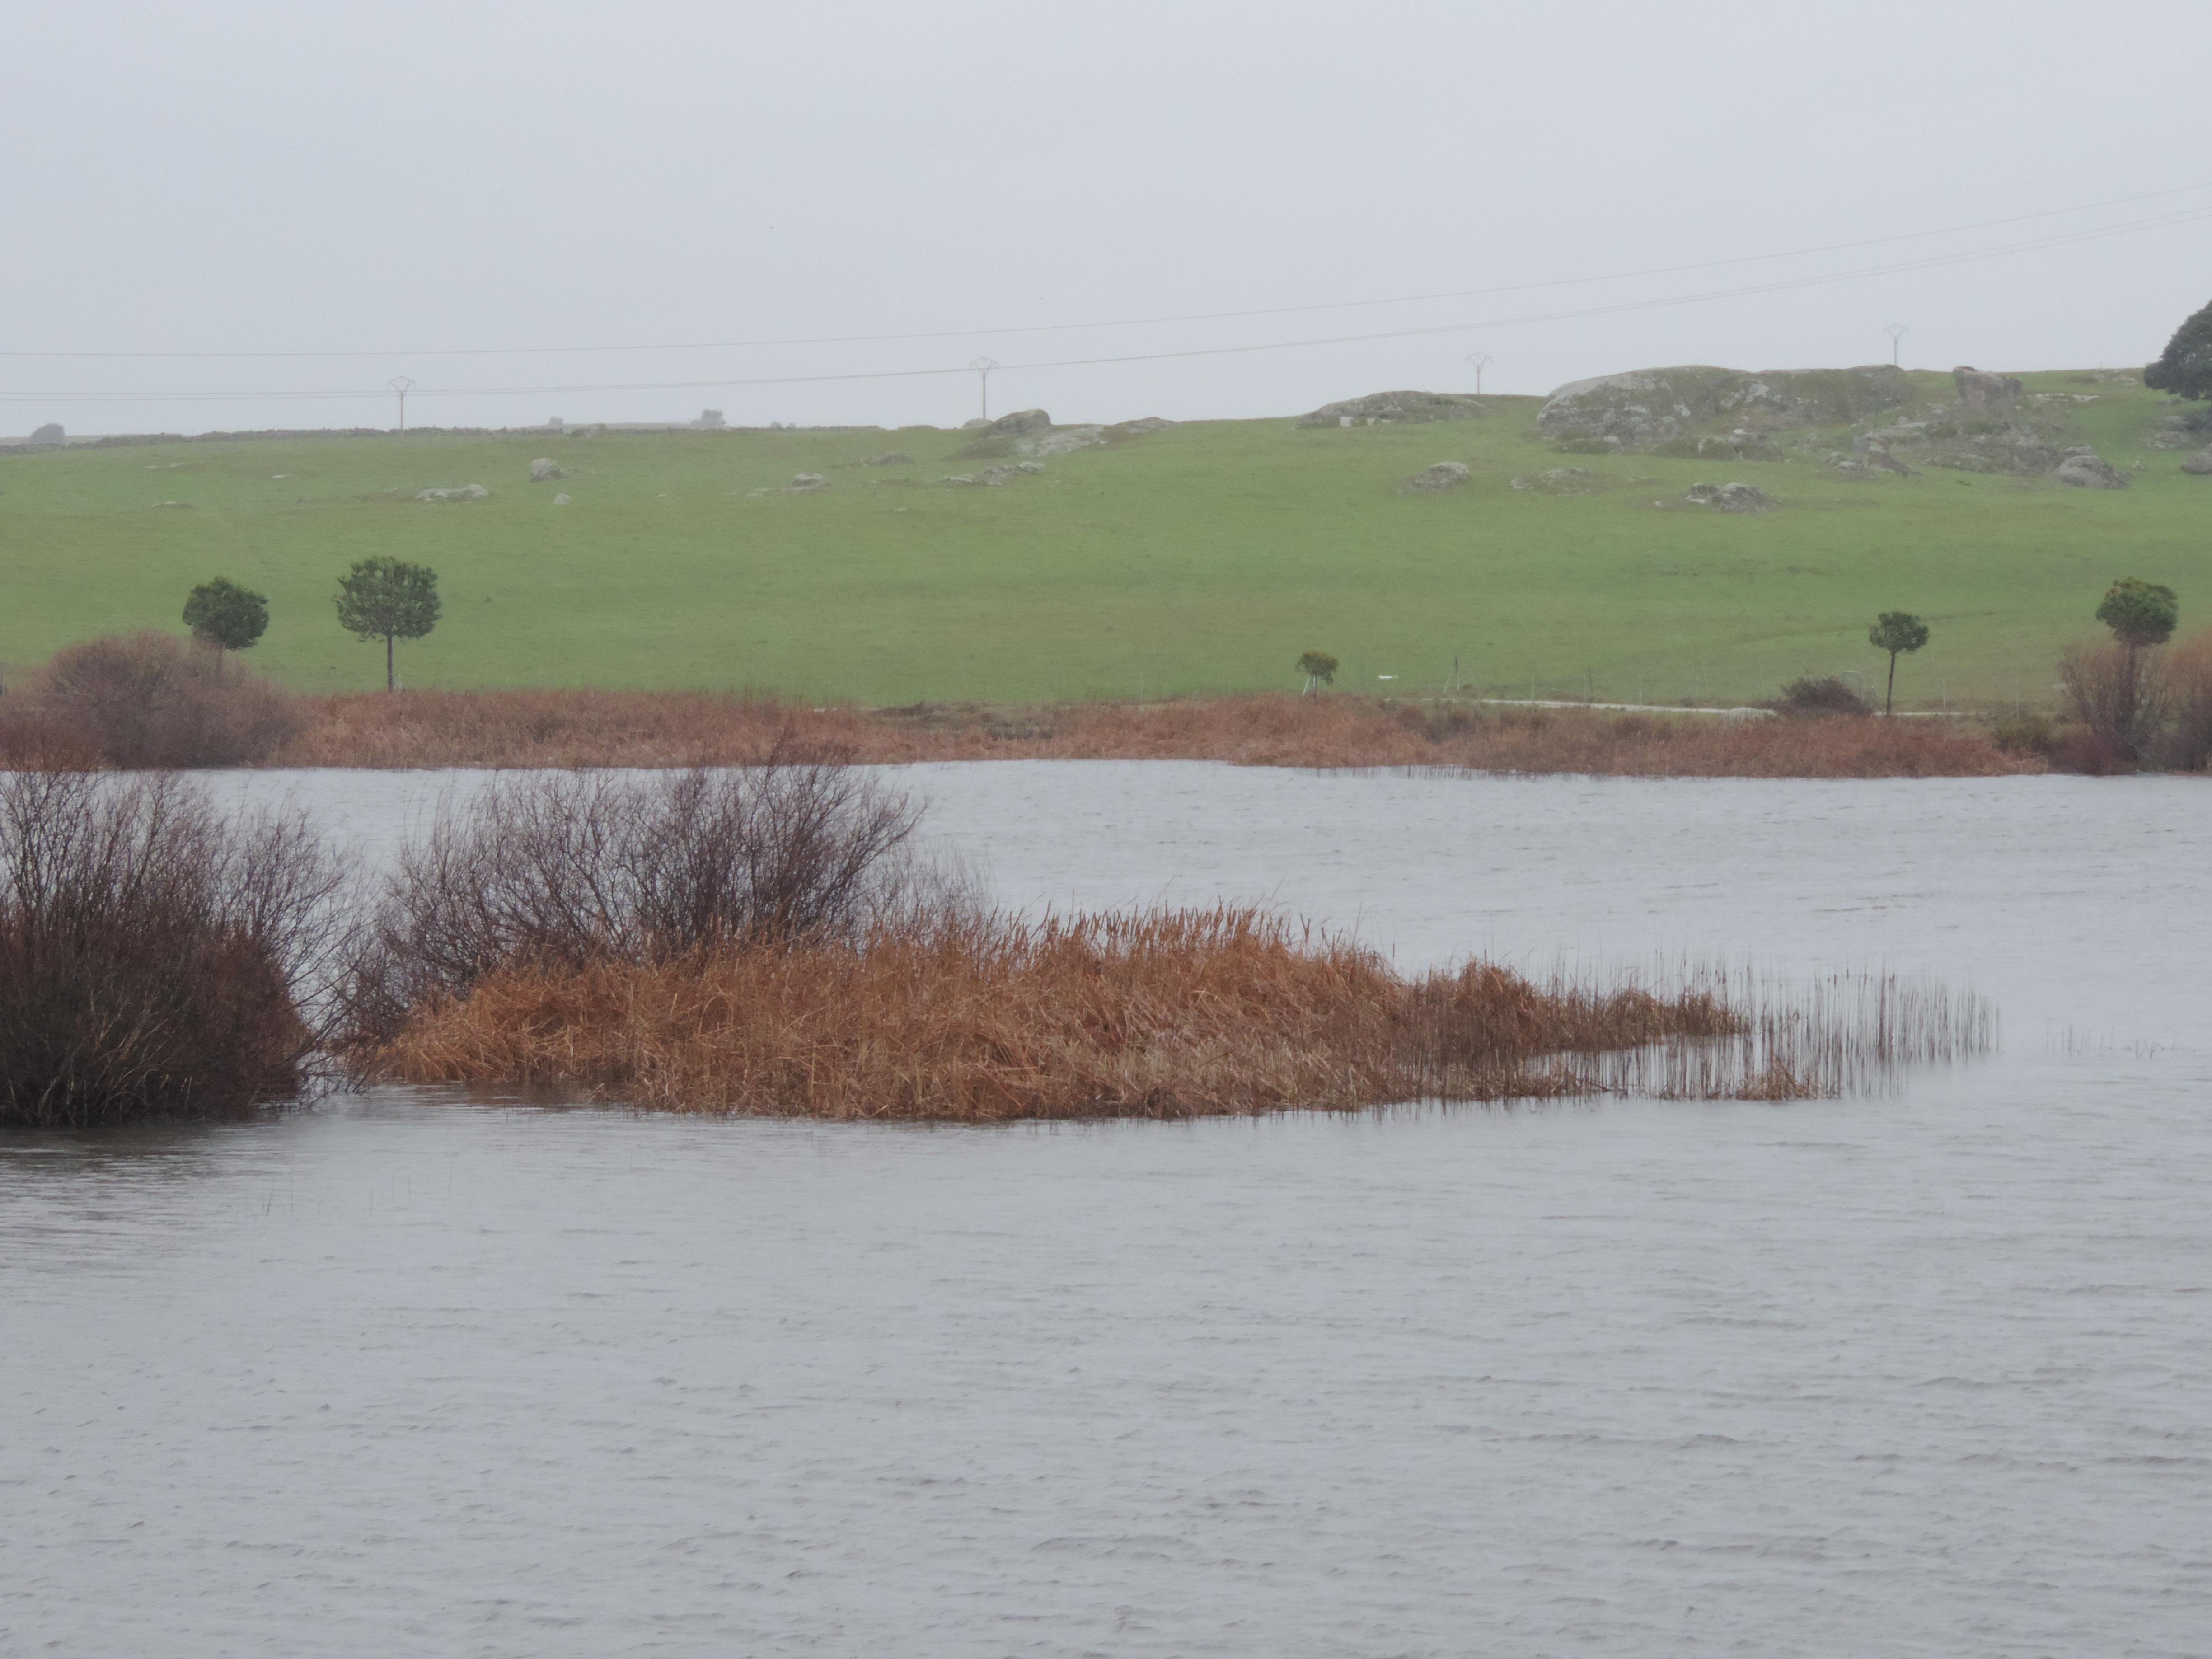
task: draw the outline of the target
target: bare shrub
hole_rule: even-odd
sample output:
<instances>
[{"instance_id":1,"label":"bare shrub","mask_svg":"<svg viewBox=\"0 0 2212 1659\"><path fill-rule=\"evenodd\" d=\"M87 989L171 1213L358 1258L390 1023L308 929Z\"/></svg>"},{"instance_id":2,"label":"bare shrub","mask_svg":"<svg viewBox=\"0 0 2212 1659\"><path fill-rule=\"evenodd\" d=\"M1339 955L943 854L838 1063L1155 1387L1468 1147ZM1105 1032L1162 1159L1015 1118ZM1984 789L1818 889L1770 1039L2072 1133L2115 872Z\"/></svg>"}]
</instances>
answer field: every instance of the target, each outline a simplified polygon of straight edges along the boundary
<instances>
[{"instance_id":1,"label":"bare shrub","mask_svg":"<svg viewBox=\"0 0 2212 1659\"><path fill-rule=\"evenodd\" d=\"M342 870L298 815L266 815L231 824L175 780L121 781L54 770L0 776L0 1124L44 1128L103 1127L150 1115L230 1113L298 1093L331 1003L325 994L345 947Z\"/></svg>"},{"instance_id":2,"label":"bare shrub","mask_svg":"<svg viewBox=\"0 0 2212 1659\"><path fill-rule=\"evenodd\" d=\"M2063 653L2059 673L2071 708L2090 734L2089 750L2128 763L2139 762L2163 726L2167 708L2164 654L2156 648L2142 648L2115 640L2076 644Z\"/></svg>"},{"instance_id":3,"label":"bare shrub","mask_svg":"<svg viewBox=\"0 0 2212 1659\"><path fill-rule=\"evenodd\" d=\"M74 734L79 744L112 766L130 769L234 766L265 761L300 731L302 722L290 696L209 646L151 631L86 641L64 649L34 678L29 696L44 719Z\"/></svg>"},{"instance_id":4,"label":"bare shrub","mask_svg":"<svg viewBox=\"0 0 2212 1659\"><path fill-rule=\"evenodd\" d=\"M850 936L910 902L929 872L906 852L920 810L860 773L831 764L775 755L758 765L715 773L701 769L647 776L602 773L532 774L498 779L464 811L441 811L427 836L402 853L352 992L359 1030L370 1036L389 1032L408 1008L430 997L465 995L483 976L506 968L572 970L596 963L662 962L706 950Z\"/></svg>"},{"instance_id":5,"label":"bare shrub","mask_svg":"<svg viewBox=\"0 0 2212 1659\"><path fill-rule=\"evenodd\" d=\"M1793 716L1869 715L1875 712L1873 706L1840 678L1804 677L1786 684L1781 697L1770 705L1777 713Z\"/></svg>"},{"instance_id":6,"label":"bare shrub","mask_svg":"<svg viewBox=\"0 0 2212 1659\"><path fill-rule=\"evenodd\" d=\"M2198 633L2172 648L2166 665L2168 709L2171 724L2163 748L2164 763L2177 770L2202 771L2212 763L2212 631Z\"/></svg>"}]
</instances>

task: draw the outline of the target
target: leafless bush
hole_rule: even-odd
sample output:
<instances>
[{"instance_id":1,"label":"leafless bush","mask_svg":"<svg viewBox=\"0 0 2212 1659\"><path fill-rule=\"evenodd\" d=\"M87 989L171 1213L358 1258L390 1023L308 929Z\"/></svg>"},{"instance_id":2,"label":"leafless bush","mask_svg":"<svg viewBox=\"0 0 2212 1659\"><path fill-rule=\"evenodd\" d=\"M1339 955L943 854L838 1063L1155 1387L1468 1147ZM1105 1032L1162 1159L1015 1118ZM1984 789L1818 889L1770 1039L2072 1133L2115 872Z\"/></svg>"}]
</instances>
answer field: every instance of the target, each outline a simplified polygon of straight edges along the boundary
<instances>
[{"instance_id":1,"label":"leafless bush","mask_svg":"<svg viewBox=\"0 0 2212 1659\"><path fill-rule=\"evenodd\" d=\"M356 1025L362 1037L387 1034L408 1008L432 997L465 995L484 975L507 968L571 970L596 964L661 963L705 950L848 938L921 899L941 909L930 871L910 853L920 809L855 770L779 755L751 768L639 775L594 772L519 775L498 780L465 811L443 811L425 837L404 853L381 907L353 993Z\"/></svg>"},{"instance_id":2,"label":"leafless bush","mask_svg":"<svg viewBox=\"0 0 2212 1659\"><path fill-rule=\"evenodd\" d=\"M2212 631L2195 635L2174 647L2166 665L2170 724L2164 747L2164 762L2175 769L2197 772L2212 763Z\"/></svg>"},{"instance_id":3,"label":"leafless bush","mask_svg":"<svg viewBox=\"0 0 2212 1659\"><path fill-rule=\"evenodd\" d=\"M264 761L299 732L302 721L288 694L228 659L220 649L151 631L89 641L62 650L33 680L28 696L46 721L75 735L80 746L112 765L130 769L233 766Z\"/></svg>"},{"instance_id":4,"label":"leafless bush","mask_svg":"<svg viewBox=\"0 0 2212 1659\"><path fill-rule=\"evenodd\" d=\"M127 781L53 770L0 776L0 1124L36 1127L99 1127L149 1115L228 1113L297 1094L333 1003L327 994L346 949L343 872L301 816L281 813L228 823L198 793L172 779Z\"/></svg>"},{"instance_id":5,"label":"leafless bush","mask_svg":"<svg viewBox=\"0 0 2212 1659\"><path fill-rule=\"evenodd\" d=\"M2168 707L2164 653L2156 648L2133 647L2114 640L2074 645L2062 658L2059 674L2075 714L2087 727L2092 748L2109 750L2124 762L2138 762L2163 727Z\"/></svg>"}]
</instances>

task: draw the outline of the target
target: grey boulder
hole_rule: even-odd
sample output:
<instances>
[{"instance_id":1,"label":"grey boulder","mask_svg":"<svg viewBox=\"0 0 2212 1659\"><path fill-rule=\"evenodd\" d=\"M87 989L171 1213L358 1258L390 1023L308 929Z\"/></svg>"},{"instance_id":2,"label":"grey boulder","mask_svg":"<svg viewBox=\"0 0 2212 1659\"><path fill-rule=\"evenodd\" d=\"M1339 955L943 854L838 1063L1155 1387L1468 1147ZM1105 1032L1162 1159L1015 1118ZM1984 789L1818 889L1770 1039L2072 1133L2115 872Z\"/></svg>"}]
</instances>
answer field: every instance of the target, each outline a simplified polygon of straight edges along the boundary
<instances>
[{"instance_id":1,"label":"grey boulder","mask_svg":"<svg viewBox=\"0 0 2212 1659\"><path fill-rule=\"evenodd\" d=\"M2181 464L2181 469L2184 472L2197 476L2212 476L2212 446L2208 446L2203 451Z\"/></svg>"},{"instance_id":2,"label":"grey boulder","mask_svg":"<svg viewBox=\"0 0 2212 1659\"><path fill-rule=\"evenodd\" d=\"M2130 482L2129 476L2098 457L2092 449L2078 447L2068 450L2053 474L2060 483L2074 487L2112 489L2126 488Z\"/></svg>"},{"instance_id":3,"label":"grey boulder","mask_svg":"<svg viewBox=\"0 0 2212 1659\"><path fill-rule=\"evenodd\" d=\"M1486 413L1479 401L1470 395L1396 390L1329 404L1304 415L1297 423L1302 428L1346 428L1386 424L1420 423L1476 418Z\"/></svg>"},{"instance_id":4,"label":"grey boulder","mask_svg":"<svg viewBox=\"0 0 2212 1659\"><path fill-rule=\"evenodd\" d=\"M426 502L471 501L486 499L491 492L480 483L471 483L464 486L426 489L416 493L416 500Z\"/></svg>"},{"instance_id":5,"label":"grey boulder","mask_svg":"<svg viewBox=\"0 0 2212 1659\"><path fill-rule=\"evenodd\" d=\"M1404 487L1411 489L1426 491L1440 491L1464 486L1470 479L1470 471L1466 464L1452 460L1443 460L1432 465L1421 472L1404 480Z\"/></svg>"},{"instance_id":6,"label":"grey boulder","mask_svg":"<svg viewBox=\"0 0 2212 1659\"><path fill-rule=\"evenodd\" d=\"M1746 513L1762 511L1769 506L1769 499L1763 490L1745 483L1732 482L1722 486L1705 483L1693 484L1686 495L1686 500L1724 512Z\"/></svg>"},{"instance_id":7,"label":"grey boulder","mask_svg":"<svg viewBox=\"0 0 2212 1659\"><path fill-rule=\"evenodd\" d=\"M1958 366L1953 370L1955 387L1962 406L1968 414L1978 416L2009 418L2017 413L2023 384L2018 377L1984 372L1970 366Z\"/></svg>"}]
</instances>

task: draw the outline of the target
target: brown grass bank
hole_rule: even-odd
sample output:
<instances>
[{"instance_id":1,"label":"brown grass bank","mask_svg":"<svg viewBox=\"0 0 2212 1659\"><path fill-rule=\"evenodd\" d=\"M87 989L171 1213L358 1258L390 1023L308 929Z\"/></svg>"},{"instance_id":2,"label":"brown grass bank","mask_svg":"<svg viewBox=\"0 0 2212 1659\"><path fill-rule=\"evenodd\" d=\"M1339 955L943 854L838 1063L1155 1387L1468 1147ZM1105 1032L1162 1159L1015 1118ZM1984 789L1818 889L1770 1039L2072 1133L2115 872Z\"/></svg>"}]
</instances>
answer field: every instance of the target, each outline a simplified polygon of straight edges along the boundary
<instances>
[{"instance_id":1,"label":"brown grass bank","mask_svg":"<svg viewBox=\"0 0 2212 1659\"><path fill-rule=\"evenodd\" d=\"M1862 1089L1910 1060L1952 1058L1988 1046L1994 1027L1980 1005L1869 980L1785 1007L1731 996L1725 976L1692 980L1670 990L1560 983L1544 988L1490 963L1406 979L1374 954L1247 909L1022 921L997 917L888 927L859 939L700 953L678 961L498 970L461 995L419 1006L396 1036L362 1057L368 1075L409 1082L501 1082L567 1085L601 1100L677 1110L829 1119L971 1122L1127 1117L1171 1119L1365 1107L1416 1099L1486 1100L1624 1091L1677 1098L1796 1099Z\"/></svg>"},{"instance_id":2,"label":"brown grass bank","mask_svg":"<svg viewBox=\"0 0 2212 1659\"><path fill-rule=\"evenodd\" d=\"M1077 704L1012 708L971 705L924 705L896 709L817 708L764 698L676 693L547 690L351 695L307 701L307 727L276 757L278 764L366 768L708 766L750 762L781 741L866 764L987 759L1180 759L1320 769L1440 767L1506 773L1650 776L1831 777L1981 776L2045 769L2040 757L2002 750L1978 724L1942 720L1787 720L1393 702L1366 698L1260 694L1142 704Z\"/></svg>"}]
</instances>

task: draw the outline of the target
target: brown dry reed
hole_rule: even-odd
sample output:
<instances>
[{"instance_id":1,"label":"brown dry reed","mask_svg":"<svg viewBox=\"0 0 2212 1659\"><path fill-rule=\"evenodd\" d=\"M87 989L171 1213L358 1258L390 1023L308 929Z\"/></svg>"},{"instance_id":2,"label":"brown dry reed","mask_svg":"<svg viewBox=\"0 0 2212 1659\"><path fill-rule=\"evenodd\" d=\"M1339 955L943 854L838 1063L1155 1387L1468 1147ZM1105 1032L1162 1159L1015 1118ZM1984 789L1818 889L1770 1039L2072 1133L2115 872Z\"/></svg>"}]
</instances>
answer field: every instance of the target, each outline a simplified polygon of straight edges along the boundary
<instances>
[{"instance_id":1,"label":"brown dry reed","mask_svg":"<svg viewBox=\"0 0 2212 1659\"><path fill-rule=\"evenodd\" d=\"M1486 1100L1628 1090L1682 1097L1796 1098L1871 1086L1904 1063L1977 1053L1995 1034L1979 1004L1879 980L1795 1001L1711 969L1607 986L1561 976L1545 987L1488 963L1407 979L1371 951L1248 908L1030 919L988 913L958 890L915 875L909 809L876 787L804 766L762 768L741 778L629 781L521 777L500 781L468 815L448 815L395 877L380 929L384 975L350 1049L362 1076L422 1083L499 1082L562 1087L636 1106L764 1115L976 1122L1116 1116L1164 1118L1358 1108L1414 1099ZM675 864L674 892L751 892L748 848L783 843L792 817L823 844L765 891L806 897L656 908L652 866Z\"/></svg>"},{"instance_id":2,"label":"brown dry reed","mask_svg":"<svg viewBox=\"0 0 2212 1659\"><path fill-rule=\"evenodd\" d=\"M549 690L379 694L307 699L307 729L277 757L285 765L355 767L683 767L744 764L782 738L866 763L995 759L1181 759L1308 768L1443 768L1499 773L1657 776L1857 777L1991 775L2044 769L2040 757L2005 752L1973 724L1941 720L1788 722L1771 719L1553 708L1397 703L1367 698L1258 694L1139 704L1067 704L1014 709L969 705L922 705L900 709L818 708L770 698L690 693Z\"/></svg>"},{"instance_id":3,"label":"brown dry reed","mask_svg":"<svg viewBox=\"0 0 2212 1659\"><path fill-rule=\"evenodd\" d=\"M230 821L174 778L127 780L58 770L0 775L0 1126L40 1128L104 1127L155 1115L224 1115L296 1095L307 1081L322 1017L337 1006L320 994L346 950L342 871L301 817L280 813Z\"/></svg>"}]
</instances>

